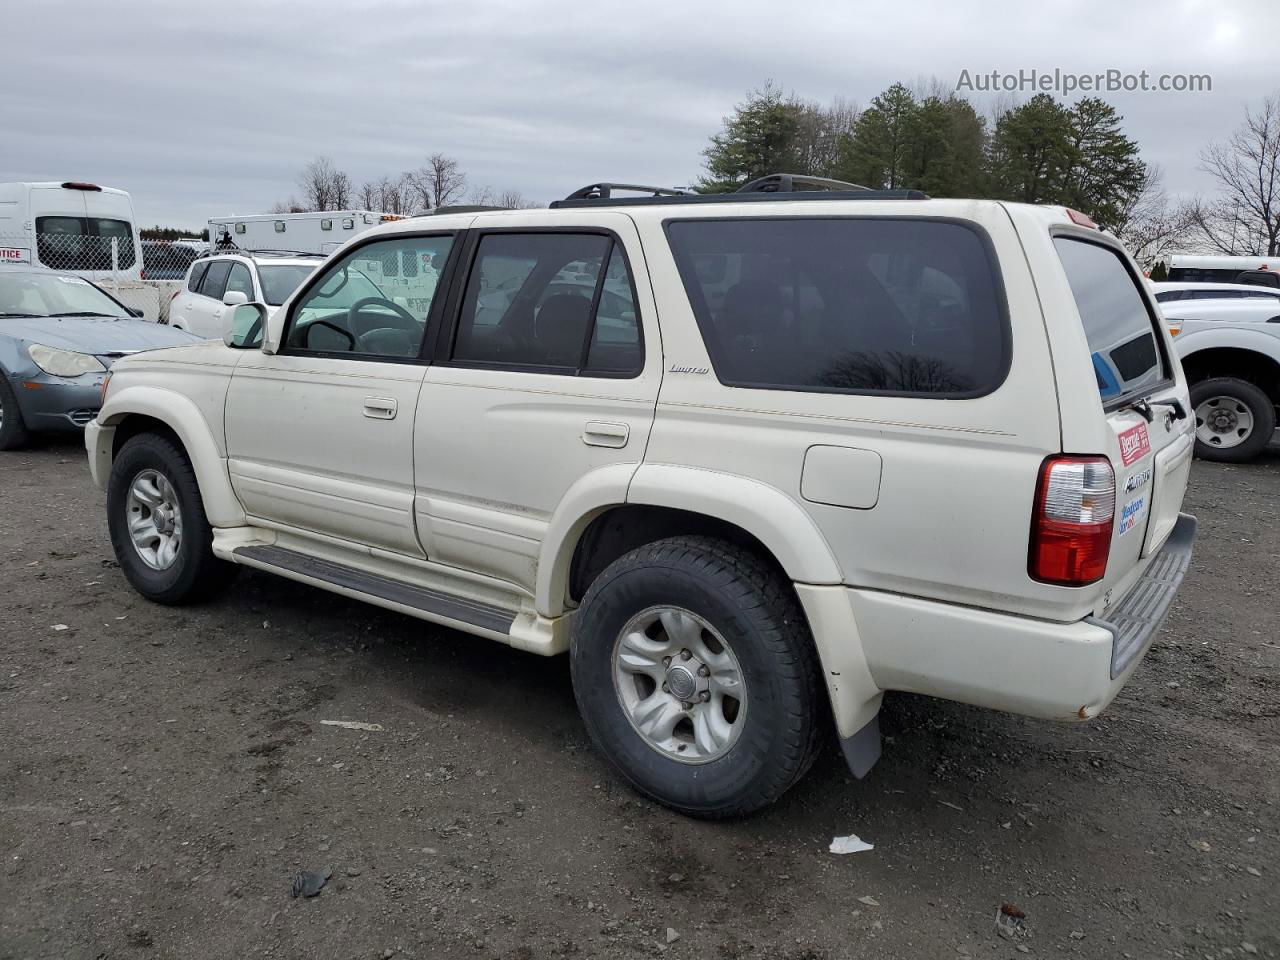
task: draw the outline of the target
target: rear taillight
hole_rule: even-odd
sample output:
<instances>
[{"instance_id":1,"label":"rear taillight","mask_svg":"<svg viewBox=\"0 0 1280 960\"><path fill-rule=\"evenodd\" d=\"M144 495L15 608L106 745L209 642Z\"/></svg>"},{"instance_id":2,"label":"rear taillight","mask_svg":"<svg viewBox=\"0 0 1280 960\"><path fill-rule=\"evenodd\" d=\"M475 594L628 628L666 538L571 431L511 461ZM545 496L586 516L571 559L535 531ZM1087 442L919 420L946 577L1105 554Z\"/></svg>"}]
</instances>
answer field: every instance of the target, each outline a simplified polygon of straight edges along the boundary
<instances>
[{"instance_id":1,"label":"rear taillight","mask_svg":"<svg viewBox=\"0 0 1280 960\"><path fill-rule=\"evenodd\" d=\"M1043 582L1067 586L1082 586L1100 581L1105 575L1112 535L1115 500L1115 480L1110 462L1104 457L1057 456L1047 459L1042 466L1037 487L1032 522L1029 561L1029 576Z\"/></svg>"}]
</instances>

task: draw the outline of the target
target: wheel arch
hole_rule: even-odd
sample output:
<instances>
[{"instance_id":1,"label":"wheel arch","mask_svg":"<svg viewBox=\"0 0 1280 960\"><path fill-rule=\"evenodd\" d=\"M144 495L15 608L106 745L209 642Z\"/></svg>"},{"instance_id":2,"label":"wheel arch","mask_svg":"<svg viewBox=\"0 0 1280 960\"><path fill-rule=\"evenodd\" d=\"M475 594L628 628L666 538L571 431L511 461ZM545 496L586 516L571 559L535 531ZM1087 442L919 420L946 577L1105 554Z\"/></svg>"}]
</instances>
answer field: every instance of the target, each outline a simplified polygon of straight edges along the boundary
<instances>
[{"instance_id":1,"label":"wheel arch","mask_svg":"<svg viewBox=\"0 0 1280 960\"><path fill-rule=\"evenodd\" d=\"M208 521L214 527L242 525L245 521L244 512L232 489L223 453L206 419L194 402L182 394L156 387L139 385L112 392L98 417L99 431L97 457L108 465L128 440L142 433L155 432L168 436L179 445L192 464Z\"/></svg>"},{"instance_id":2,"label":"wheel arch","mask_svg":"<svg viewBox=\"0 0 1280 960\"><path fill-rule=\"evenodd\" d=\"M1184 348L1179 351L1182 365L1189 387L1207 379L1221 376L1247 380L1260 388L1276 403L1280 404L1280 338L1241 330L1232 329L1191 334Z\"/></svg>"}]
</instances>

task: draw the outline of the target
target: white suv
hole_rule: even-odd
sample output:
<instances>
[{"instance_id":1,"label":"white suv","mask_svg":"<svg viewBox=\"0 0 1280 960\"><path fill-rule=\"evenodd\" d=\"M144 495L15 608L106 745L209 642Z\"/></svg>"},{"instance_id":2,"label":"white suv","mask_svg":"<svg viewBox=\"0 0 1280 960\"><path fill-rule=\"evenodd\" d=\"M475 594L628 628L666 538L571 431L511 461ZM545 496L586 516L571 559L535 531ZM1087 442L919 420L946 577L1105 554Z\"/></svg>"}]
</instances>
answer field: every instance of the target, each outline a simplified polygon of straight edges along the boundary
<instances>
[{"instance_id":1,"label":"white suv","mask_svg":"<svg viewBox=\"0 0 1280 960\"><path fill-rule=\"evenodd\" d=\"M171 297L168 324L207 338L221 338L224 327L224 315L229 308L248 302L261 302L273 313L323 260L323 256L289 252L227 250L196 260L188 269L183 286Z\"/></svg>"},{"instance_id":2,"label":"white suv","mask_svg":"<svg viewBox=\"0 0 1280 960\"><path fill-rule=\"evenodd\" d=\"M273 315L259 303L236 307L224 341L146 354L118 362L87 444L94 480L107 491L112 546L130 583L151 600L176 604L210 592L238 565L264 570L543 655L569 652L578 704L596 746L637 789L687 814L726 817L766 805L799 779L833 724L853 772L862 777L880 755L878 712L885 690L910 691L1069 722L1097 716L1129 678L1163 620L1189 562L1196 521L1180 513L1194 438L1185 379L1145 283L1118 242L1079 214L1059 209L867 191L619 198L600 186L547 209L416 218L368 231L336 254ZM358 279L405 258L437 266L408 297L415 307L367 293Z\"/></svg>"}]
</instances>

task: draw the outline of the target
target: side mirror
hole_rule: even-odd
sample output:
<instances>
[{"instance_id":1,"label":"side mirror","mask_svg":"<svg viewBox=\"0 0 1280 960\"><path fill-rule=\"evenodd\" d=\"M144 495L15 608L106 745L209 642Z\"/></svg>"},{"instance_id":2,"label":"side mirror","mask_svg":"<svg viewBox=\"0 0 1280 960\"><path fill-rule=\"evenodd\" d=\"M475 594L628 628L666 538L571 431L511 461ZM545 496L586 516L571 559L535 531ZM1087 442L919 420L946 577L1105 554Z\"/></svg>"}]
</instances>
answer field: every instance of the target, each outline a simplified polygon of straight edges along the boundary
<instances>
[{"instance_id":1,"label":"side mirror","mask_svg":"<svg viewBox=\"0 0 1280 960\"><path fill-rule=\"evenodd\" d=\"M132 307L128 309L130 315L136 318L145 318L145 312L142 308Z\"/></svg>"},{"instance_id":2,"label":"side mirror","mask_svg":"<svg viewBox=\"0 0 1280 960\"><path fill-rule=\"evenodd\" d=\"M232 307L248 303L248 298L242 291L227 291L224 295L222 302L226 305Z\"/></svg>"},{"instance_id":3,"label":"side mirror","mask_svg":"<svg viewBox=\"0 0 1280 960\"><path fill-rule=\"evenodd\" d=\"M268 312L264 303L238 303L225 315L223 339L226 346L236 349L248 349L257 348L262 344L263 333L268 317Z\"/></svg>"}]
</instances>

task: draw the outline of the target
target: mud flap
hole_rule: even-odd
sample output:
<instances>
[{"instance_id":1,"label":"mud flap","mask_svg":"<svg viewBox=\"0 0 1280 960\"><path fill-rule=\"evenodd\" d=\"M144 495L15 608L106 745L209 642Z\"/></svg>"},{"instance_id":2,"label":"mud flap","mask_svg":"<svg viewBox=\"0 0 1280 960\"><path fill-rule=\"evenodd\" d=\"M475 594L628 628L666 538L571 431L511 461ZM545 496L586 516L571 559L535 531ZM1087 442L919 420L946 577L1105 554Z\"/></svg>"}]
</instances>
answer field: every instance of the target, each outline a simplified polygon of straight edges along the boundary
<instances>
[{"instance_id":1,"label":"mud flap","mask_svg":"<svg viewBox=\"0 0 1280 960\"><path fill-rule=\"evenodd\" d=\"M879 759L882 751L882 744L878 712L871 720L851 736L840 740L841 749L851 772L855 778L862 779L867 775Z\"/></svg>"}]
</instances>

